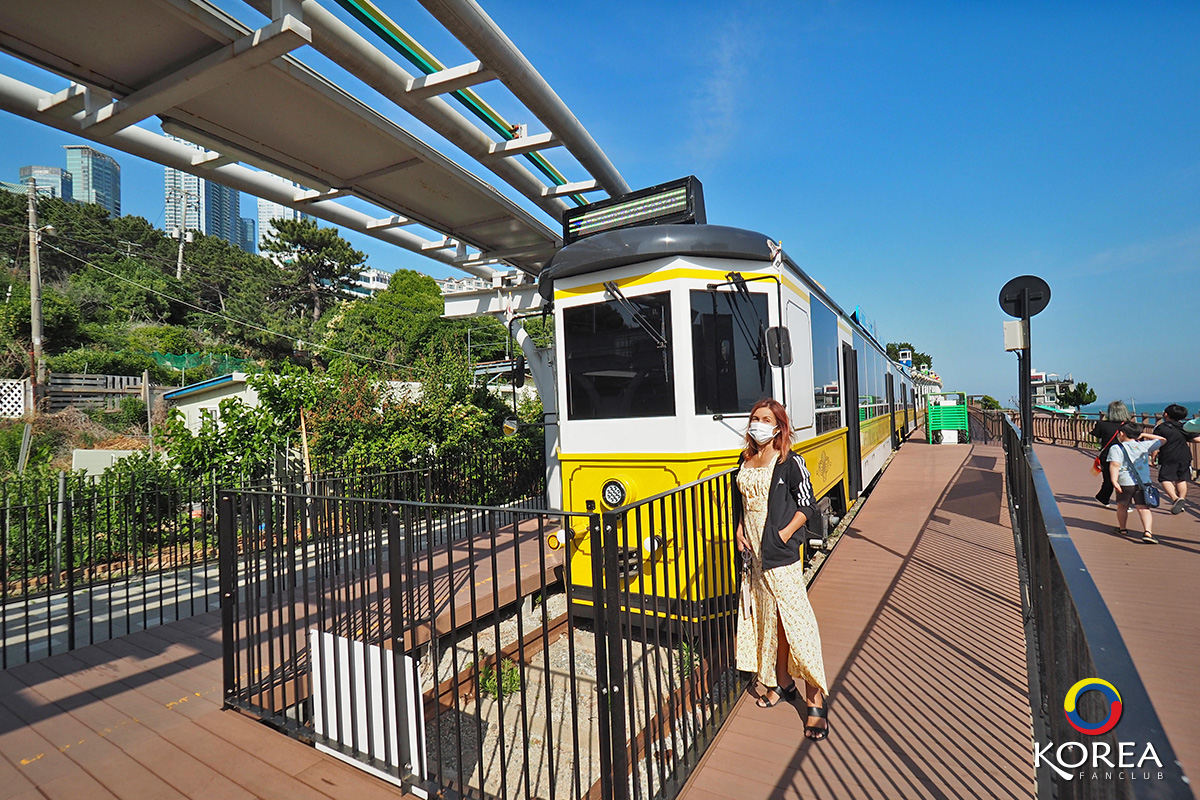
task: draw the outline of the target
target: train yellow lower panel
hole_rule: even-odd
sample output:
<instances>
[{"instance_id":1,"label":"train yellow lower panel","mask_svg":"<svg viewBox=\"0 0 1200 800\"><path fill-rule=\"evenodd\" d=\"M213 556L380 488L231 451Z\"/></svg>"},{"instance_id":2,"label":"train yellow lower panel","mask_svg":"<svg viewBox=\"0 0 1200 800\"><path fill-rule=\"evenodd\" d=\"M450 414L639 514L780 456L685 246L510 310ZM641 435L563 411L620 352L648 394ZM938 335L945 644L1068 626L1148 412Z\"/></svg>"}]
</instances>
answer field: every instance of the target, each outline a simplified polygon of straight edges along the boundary
<instances>
[{"instance_id":1,"label":"train yellow lower panel","mask_svg":"<svg viewBox=\"0 0 1200 800\"><path fill-rule=\"evenodd\" d=\"M731 599L737 584L736 521L732 519L732 492L736 490L728 476L700 483L682 492L674 489L720 473L737 464L738 451L692 455L623 456L619 455L560 456L564 479L564 502L569 510L586 512L589 499L600 512L612 511L602 503L603 484L616 479L627 488L625 505L664 495L623 511L611 533L616 552L601 554L609 559L604 575L615 573L620 604L632 612L655 618L699 621L732 613ZM794 449L805 458L817 499L825 496L845 482L847 471L847 429L840 429L797 444ZM577 604L590 606L594 583L592 537L580 521L572 533L568 556L568 574Z\"/></svg>"}]
</instances>

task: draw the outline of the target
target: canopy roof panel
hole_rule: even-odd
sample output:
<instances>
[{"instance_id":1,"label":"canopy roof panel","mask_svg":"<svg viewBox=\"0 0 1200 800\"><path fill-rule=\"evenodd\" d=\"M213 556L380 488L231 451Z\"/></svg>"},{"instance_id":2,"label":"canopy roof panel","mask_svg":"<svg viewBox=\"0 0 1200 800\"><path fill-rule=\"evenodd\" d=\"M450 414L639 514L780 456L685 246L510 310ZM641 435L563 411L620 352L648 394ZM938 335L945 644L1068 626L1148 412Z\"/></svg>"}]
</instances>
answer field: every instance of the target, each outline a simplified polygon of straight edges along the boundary
<instances>
[{"instance_id":1,"label":"canopy roof panel","mask_svg":"<svg viewBox=\"0 0 1200 800\"><path fill-rule=\"evenodd\" d=\"M354 195L397 217L389 227L420 222L452 241L413 244L410 250L455 250L460 261L479 264L494 256L535 275L561 243L557 234L511 200L287 53L310 42L312 33L301 20L287 15L254 32L209 3L190 0L55 0L52 15L40 0L10 0L0 5L0 47L87 87L87 91L68 91L39 102L39 114L56 119L55 126L86 137L124 149L115 134L155 114L165 121L164 130L214 151L188 172L220 180L205 168L239 160L299 182L310 190L298 190L293 204L321 218L320 207L344 195Z\"/></svg>"}]
</instances>

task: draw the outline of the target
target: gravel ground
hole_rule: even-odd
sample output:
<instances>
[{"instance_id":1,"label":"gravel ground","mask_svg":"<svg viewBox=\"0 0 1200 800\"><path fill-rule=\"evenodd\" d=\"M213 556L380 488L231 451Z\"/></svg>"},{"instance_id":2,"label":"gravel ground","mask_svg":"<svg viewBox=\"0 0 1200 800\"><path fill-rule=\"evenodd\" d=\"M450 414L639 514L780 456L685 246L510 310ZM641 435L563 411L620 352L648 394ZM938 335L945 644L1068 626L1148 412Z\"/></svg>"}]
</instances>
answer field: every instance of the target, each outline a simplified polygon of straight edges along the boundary
<instances>
[{"instance_id":1,"label":"gravel ground","mask_svg":"<svg viewBox=\"0 0 1200 800\"><path fill-rule=\"evenodd\" d=\"M498 700L489 696L463 698L455 711L445 710L425 723L430 773L458 784L460 775L467 786L499 796L504 785L508 797L524 797L527 782L532 796L543 798L580 798L599 780L599 696L596 690L595 638L590 628L578 627L574 632L575 683L571 679L572 648L566 630L548 646L549 671L546 667L546 654L537 653L524 668L521 692ZM667 694L681 681L679 652L666 646L632 641L625 655L635 663L627 682L634 703L623 697L626 715L635 717L630 729L641 730L650 716L668 713ZM659 753L670 772L673 754L696 735L701 722L679 707L674 726L665 718L662 725L674 732L651 744L653 784L661 784ZM468 634L441 648L437 671L439 683L453 677L453 652L457 652L460 672L475 660L472 637ZM500 624L501 648L517 640L517 614L513 611ZM541 628L542 608L524 609L523 630L525 636ZM548 596L546 611L550 620L566 611L565 595ZM494 653L495 624L478 634L479 651ZM427 668L422 677L425 691L433 688L433 670ZM639 784L650 784L642 762ZM648 796L648 788L630 794Z\"/></svg>"}]
</instances>

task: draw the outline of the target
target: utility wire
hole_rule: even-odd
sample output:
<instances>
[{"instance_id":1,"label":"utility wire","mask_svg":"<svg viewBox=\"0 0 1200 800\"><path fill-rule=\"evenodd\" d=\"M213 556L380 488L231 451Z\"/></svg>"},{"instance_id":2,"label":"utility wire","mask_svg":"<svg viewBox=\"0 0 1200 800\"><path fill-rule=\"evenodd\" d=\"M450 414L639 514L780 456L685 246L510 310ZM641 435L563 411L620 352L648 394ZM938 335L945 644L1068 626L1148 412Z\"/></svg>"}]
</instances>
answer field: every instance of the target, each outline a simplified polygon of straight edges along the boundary
<instances>
[{"instance_id":1,"label":"utility wire","mask_svg":"<svg viewBox=\"0 0 1200 800\"><path fill-rule=\"evenodd\" d=\"M42 244L92 268L142 289L203 313L233 322L285 340L296 338L232 316L222 311L200 307L191 302L159 291L121 275L112 272L96 264L53 245L43 238ZM400 369L412 376L421 377L413 365L403 365L341 350L313 342L304 342L322 350L369 362ZM177 259L169 259L143 250L130 258L134 260L157 262L173 270ZM89 248L99 248L106 244L116 248L112 242L99 242L84 240L60 234L54 235L58 239ZM78 214L72 214L76 223L86 224L90 230L105 239L110 238L108 233L98 226L90 219ZM223 296L230 296L223 288L199 279L193 274L192 281ZM0 223L0 227L26 231L26 226ZM184 265L194 273L202 267L185 261ZM18 256L21 250L18 243Z\"/></svg>"},{"instance_id":2,"label":"utility wire","mask_svg":"<svg viewBox=\"0 0 1200 800\"><path fill-rule=\"evenodd\" d=\"M294 337L282 334L251 322L233 317L227 314L204 308L188 301L170 295L118 274L43 240L43 245L98 271L151 293L201 312L236 324L241 325L284 339L294 339ZM413 372L411 365L402 365L342 350L314 342L305 342L321 350L372 363Z\"/></svg>"},{"instance_id":3,"label":"utility wire","mask_svg":"<svg viewBox=\"0 0 1200 800\"><path fill-rule=\"evenodd\" d=\"M109 240L109 234L96 226L89 230L104 238L104 243L80 239L59 233L54 234L57 240L71 242L81 247L97 249L107 246L117 251L124 242L118 238L115 243ZM177 257L168 258L139 249L136 255L128 252L126 258L147 262L155 262L168 268L164 273L168 277L174 278L168 273L176 268ZM205 268L200 265L185 261L183 266L193 273L192 279L197 285L212 291L222 297L231 297L223 287L215 285L196 277L195 273ZM1 223L0 227L24 231L27 227ZM91 220L77 218L75 222L90 224ZM19 242L17 255L19 259L21 246Z\"/></svg>"}]
</instances>

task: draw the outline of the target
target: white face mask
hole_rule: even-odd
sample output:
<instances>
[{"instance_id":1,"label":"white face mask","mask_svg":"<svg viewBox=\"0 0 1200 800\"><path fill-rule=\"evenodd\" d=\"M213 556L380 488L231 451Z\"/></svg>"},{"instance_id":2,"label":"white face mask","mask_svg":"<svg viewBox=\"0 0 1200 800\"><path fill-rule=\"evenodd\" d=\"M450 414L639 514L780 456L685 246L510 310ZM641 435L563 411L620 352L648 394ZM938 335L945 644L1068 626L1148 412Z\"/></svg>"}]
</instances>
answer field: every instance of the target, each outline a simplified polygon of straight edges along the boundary
<instances>
[{"instance_id":1,"label":"white face mask","mask_svg":"<svg viewBox=\"0 0 1200 800\"><path fill-rule=\"evenodd\" d=\"M759 445L765 444L774 437L777 426L771 426L763 422L758 421L754 421L749 424L748 433Z\"/></svg>"}]
</instances>

